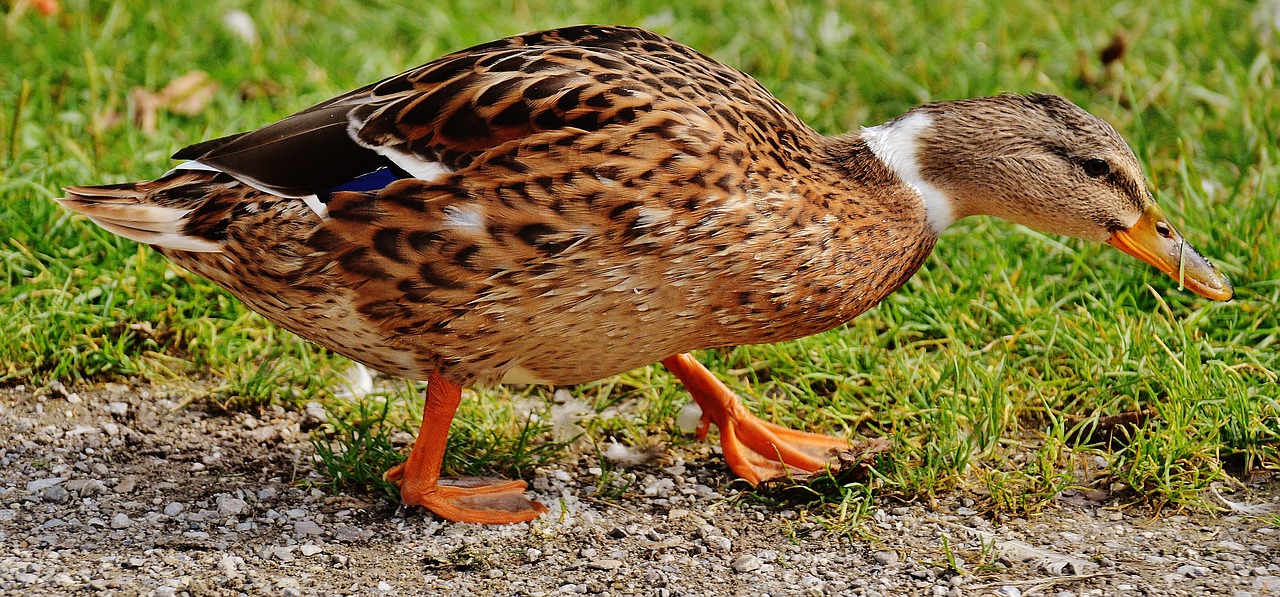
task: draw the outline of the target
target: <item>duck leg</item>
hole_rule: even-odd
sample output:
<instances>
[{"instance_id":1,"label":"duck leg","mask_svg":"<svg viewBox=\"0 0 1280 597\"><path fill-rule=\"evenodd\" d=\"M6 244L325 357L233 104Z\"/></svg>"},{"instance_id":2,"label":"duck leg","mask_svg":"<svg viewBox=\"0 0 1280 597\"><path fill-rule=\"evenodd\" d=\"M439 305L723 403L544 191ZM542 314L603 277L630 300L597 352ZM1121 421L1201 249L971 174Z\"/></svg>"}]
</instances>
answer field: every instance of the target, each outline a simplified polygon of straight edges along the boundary
<instances>
[{"instance_id":1,"label":"duck leg","mask_svg":"<svg viewBox=\"0 0 1280 597\"><path fill-rule=\"evenodd\" d=\"M388 470L383 479L396 482L401 490L403 504L423 506L449 521L485 524L504 524L531 521L549 510L542 504L525 498L526 483L474 477L440 479L440 471L450 425L461 400L461 388L433 372L429 378L422 423L415 443L407 461Z\"/></svg>"},{"instance_id":2,"label":"duck leg","mask_svg":"<svg viewBox=\"0 0 1280 597\"><path fill-rule=\"evenodd\" d=\"M663 360L662 364L679 378L703 411L702 419L697 431L699 439L704 439L711 422L719 428L725 460L735 473L753 485L794 471L815 472L827 464L829 450L852 447L848 442L834 437L793 430L764 421L748 412L736 395L688 353L676 355Z\"/></svg>"}]
</instances>

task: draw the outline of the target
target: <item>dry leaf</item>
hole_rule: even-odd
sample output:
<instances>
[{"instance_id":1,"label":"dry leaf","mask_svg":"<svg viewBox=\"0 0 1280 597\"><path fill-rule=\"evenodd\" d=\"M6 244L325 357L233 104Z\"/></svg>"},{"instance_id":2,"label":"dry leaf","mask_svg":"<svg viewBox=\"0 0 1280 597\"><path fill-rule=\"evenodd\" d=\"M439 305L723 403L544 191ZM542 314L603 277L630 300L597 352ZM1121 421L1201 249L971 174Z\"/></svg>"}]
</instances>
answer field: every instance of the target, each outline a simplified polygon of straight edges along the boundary
<instances>
[{"instance_id":1,"label":"dry leaf","mask_svg":"<svg viewBox=\"0 0 1280 597\"><path fill-rule=\"evenodd\" d=\"M1108 46L1101 50L1099 54L1099 58L1104 67L1109 67L1114 63L1122 59L1126 52L1128 44L1127 35L1124 30L1117 30Z\"/></svg>"},{"instance_id":2,"label":"dry leaf","mask_svg":"<svg viewBox=\"0 0 1280 597\"><path fill-rule=\"evenodd\" d=\"M162 106L172 113L185 116L193 116L198 114L206 108L212 99L218 87L218 83L210 78L207 72L195 70L184 74L168 84L156 95Z\"/></svg>"},{"instance_id":3,"label":"dry leaf","mask_svg":"<svg viewBox=\"0 0 1280 597\"><path fill-rule=\"evenodd\" d=\"M219 85L205 71L193 70L173 80L158 92L154 93L143 88L134 88L131 92L133 108L133 120L136 126L144 132L150 134L157 130L158 113L162 109L177 115L192 116L199 114L209 105Z\"/></svg>"}]
</instances>

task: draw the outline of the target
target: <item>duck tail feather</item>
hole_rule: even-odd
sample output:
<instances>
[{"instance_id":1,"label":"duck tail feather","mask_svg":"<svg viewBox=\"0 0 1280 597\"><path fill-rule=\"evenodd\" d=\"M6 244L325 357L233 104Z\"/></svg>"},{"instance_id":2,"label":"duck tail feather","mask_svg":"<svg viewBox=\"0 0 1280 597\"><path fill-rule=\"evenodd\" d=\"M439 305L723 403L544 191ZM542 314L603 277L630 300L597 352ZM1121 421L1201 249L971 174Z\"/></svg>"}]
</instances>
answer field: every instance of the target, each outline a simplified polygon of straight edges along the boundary
<instances>
[{"instance_id":1,"label":"duck tail feather","mask_svg":"<svg viewBox=\"0 0 1280 597\"><path fill-rule=\"evenodd\" d=\"M190 234L186 231L190 216L198 206L179 203L168 205L157 201L158 196L171 188L160 181L143 182L98 186L73 186L65 189L67 197L54 199L69 210L83 214L96 224L113 233L138 242L176 250L195 252L222 252L222 243Z\"/></svg>"}]
</instances>

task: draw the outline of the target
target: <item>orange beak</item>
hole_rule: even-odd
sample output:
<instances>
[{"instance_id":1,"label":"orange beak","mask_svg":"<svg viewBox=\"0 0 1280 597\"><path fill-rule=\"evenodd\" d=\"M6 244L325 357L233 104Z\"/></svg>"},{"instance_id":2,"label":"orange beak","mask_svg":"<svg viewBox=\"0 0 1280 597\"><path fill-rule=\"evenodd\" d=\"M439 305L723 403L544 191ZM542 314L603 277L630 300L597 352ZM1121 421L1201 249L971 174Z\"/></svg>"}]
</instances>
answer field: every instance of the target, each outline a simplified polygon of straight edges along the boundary
<instances>
[{"instance_id":1,"label":"orange beak","mask_svg":"<svg viewBox=\"0 0 1280 597\"><path fill-rule=\"evenodd\" d=\"M1195 250L1167 220L1158 206L1150 202L1139 220L1129 229L1114 231L1107 243L1157 268L1197 294L1213 300L1230 300L1234 295L1233 287L1229 281L1217 268Z\"/></svg>"}]
</instances>

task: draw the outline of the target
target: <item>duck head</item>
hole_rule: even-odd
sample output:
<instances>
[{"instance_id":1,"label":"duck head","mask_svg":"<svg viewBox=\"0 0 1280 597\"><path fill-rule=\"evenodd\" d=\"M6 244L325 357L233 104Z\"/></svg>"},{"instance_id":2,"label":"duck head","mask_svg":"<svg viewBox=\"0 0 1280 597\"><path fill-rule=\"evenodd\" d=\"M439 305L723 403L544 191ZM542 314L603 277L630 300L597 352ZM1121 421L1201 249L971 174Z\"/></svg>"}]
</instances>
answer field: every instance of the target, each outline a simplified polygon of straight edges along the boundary
<instances>
[{"instance_id":1,"label":"duck head","mask_svg":"<svg viewBox=\"0 0 1280 597\"><path fill-rule=\"evenodd\" d=\"M1054 95L1034 94L1025 96L1009 95L925 104L884 125L863 130L863 137L871 150L923 196L930 224L939 233L955 220L970 215L994 215L1041 231L1107 243L1161 270L1204 298L1228 301L1234 294L1231 284L1219 270L1187 243L1154 201L1133 152L1113 127L1067 100Z\"/></svg>"}]
</instances>

